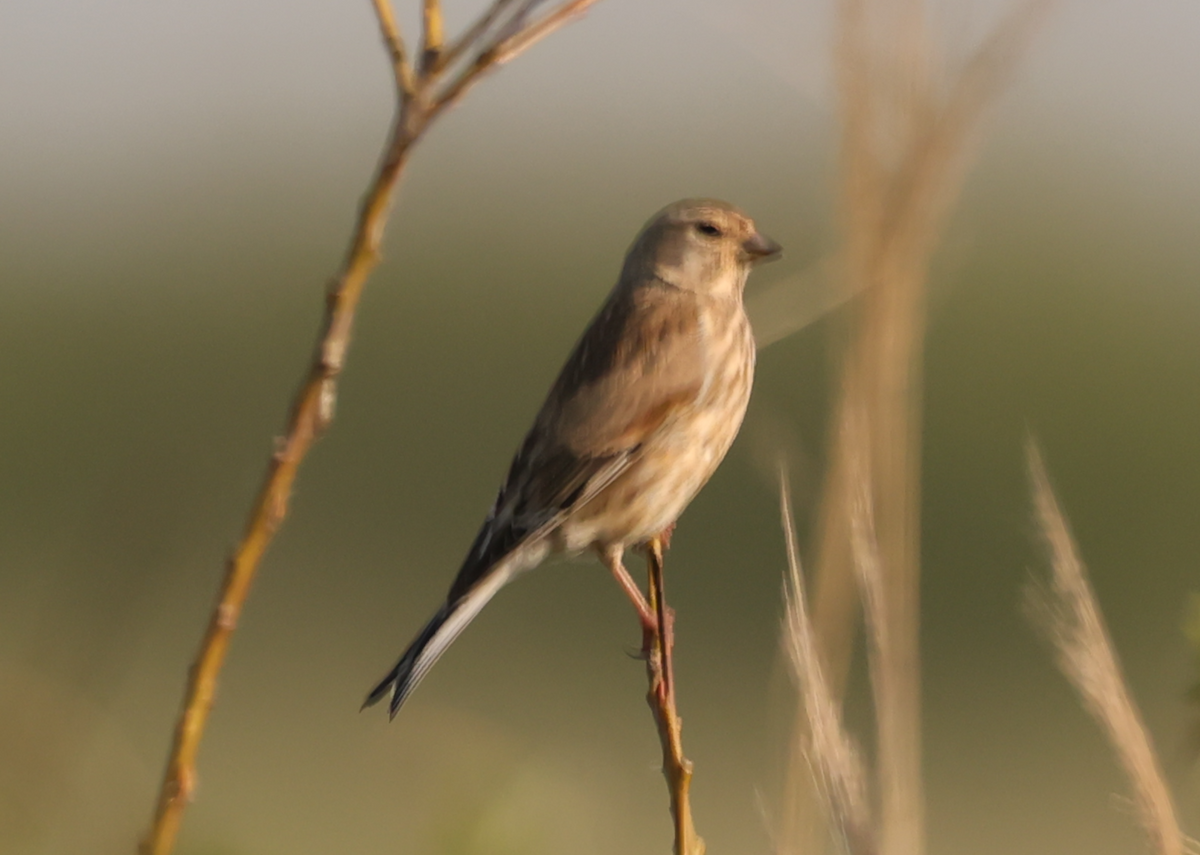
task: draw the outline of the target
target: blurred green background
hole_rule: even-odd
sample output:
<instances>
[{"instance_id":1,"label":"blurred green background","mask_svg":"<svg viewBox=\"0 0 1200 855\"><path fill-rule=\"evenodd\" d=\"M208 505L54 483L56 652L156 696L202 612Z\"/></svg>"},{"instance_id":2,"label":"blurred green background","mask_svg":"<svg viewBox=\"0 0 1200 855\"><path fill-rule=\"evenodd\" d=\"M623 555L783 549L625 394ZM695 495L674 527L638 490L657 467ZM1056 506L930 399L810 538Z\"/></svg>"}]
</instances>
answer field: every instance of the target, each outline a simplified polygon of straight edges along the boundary
<instances>
[{"instance_id":1,"label":"blurred green background","mask_svg":"<svg viewBox=\"0 0 1200 855\"><path fill-rule=\"evenodd\" d=\"M421 144L402 189L382 266L368 286L333 429L303 467L290 518L266 560L233 647L200 761L199 795L185 822L179 853L657 853L670 846L666 805L631 611L596 561L555 564L505 590L439 664L396 722L357 705L442 597L516 446L567 351L615 278L624 249L647 216L682 195L719 195L742 205L787 248L786 260L756 273L750 290L786 282L835 248L828 7L822 4L610 1L486 81ZM389 120L390 78L367 2L69 3L8 2L0 12L0 825L0 851L18 853L130 852L150 813L185 675L220 576L312 345L326 279L335 269ZM1192 666L1182 630L1187 593L1200 587L1200 109L1195 5L1116 0L1061 8L1001 105L938 264L928 344L924 500L924 674L931 853L1122 853L1142 851L1125 788L1106 747L1019 611L1020 587L1039 562L1023 476L1024 432L1039 435L1122 656L1193 833L1200 824L1197 775L1184 756ZM747 426L727 462L682 520L668 564L669 593L678 611L678 684L699 829L714 853L769 853L789 705L776 650L782 553L773 488L762 464L781 442L793 450L800 514L811 514L821 467L835 315L765 350ZM946 41L961 49L998 7L964 4L944 10ZM479 5L447 3L453 28Z\"/></svg>"}]
</instances>

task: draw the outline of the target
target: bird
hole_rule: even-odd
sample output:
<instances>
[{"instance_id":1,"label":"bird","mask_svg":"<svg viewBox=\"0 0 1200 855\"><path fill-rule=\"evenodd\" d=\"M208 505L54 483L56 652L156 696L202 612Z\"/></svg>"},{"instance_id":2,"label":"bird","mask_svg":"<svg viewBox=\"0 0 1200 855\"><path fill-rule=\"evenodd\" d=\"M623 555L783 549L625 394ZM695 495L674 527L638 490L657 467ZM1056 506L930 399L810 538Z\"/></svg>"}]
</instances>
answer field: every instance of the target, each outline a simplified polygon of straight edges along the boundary
<instances>
[{"instance_id":1,"label":"bird","mask_svg":"<svg viewBox=\"0 0 1200 855\"><path fill-rule=\"evenodd\" d=\"M740 428L750 395L757 352L743 302L743 289L753 266L781 255L781 245L760 232L750 217L732 204L714 199L684 199L665 208L648 221L629 248L617 282L571 352L510 465L508 473L443 602L391 670L367 696L363 709L387 698L391 718L459 634L506 583L550 557L595 551L634 605L644 626L652 625L654 614L622 563L625 550L642 547L673 529L675 522L722 461Z\"/></svg>"}]
</instances>

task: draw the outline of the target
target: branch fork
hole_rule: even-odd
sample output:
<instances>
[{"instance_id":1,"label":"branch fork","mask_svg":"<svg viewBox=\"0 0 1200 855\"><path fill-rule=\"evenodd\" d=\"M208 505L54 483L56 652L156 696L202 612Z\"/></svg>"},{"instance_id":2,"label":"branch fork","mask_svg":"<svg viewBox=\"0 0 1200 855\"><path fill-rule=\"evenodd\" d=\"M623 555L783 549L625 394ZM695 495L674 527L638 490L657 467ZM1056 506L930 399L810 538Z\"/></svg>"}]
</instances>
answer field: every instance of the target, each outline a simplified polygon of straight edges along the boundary
<instances>
[{"instance_id":1,"label":"branch fork","mask_svg":"<svg viewBox=\"0 0 1200 855\"><path fill-rule=\"evenodd\" d=\"M592 6L598 0L560 0L540 16L531 17L538 0L496 0L454 44L445 49L441 0L423 0L423 28L419 66L413 69L390 0L371 0L389 56L397 87L396 117L376 173L364 197L344 262L327 287L325 315L306 377L294 397L284 436L276 439L260 489L250 511L243 536L231 555L218 598L191 669L152 823L140 846L141 855L167 855L172 851L186 807L195 791L195 760L230 641L261 559L286 514L299 465L334 418L338 381L348 349L358 304L365 282L381 258L381 246L394 194L412 148L437 117L454 104L487 72L512 59Z\"/></svg>"}]
</instances>

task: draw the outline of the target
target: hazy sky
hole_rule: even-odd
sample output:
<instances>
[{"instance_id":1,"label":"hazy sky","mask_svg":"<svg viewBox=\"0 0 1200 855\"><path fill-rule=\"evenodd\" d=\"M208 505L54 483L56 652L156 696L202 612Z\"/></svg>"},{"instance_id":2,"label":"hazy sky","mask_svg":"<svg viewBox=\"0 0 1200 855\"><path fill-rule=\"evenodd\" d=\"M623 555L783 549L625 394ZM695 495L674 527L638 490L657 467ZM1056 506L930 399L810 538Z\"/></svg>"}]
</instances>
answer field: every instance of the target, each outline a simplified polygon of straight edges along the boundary
<instances>
[{"instance_id":1,"label":"hazy sky","mask_svg":"<svg viewBox=\"0 0 1200 855\"><path fill-rule=\"evenodd\" d=\"M35 2L10 1L0 11L0 187L36 192L70 183L85 191L97 171L145 175L153 166L189 169L213 156L213 148L275 146L290 137L334 139L358 125L386 120L390 84L367 1L161 3L154 0ZM587 126L607 146L638 146L621 116L661 113L664 122L700 113L720 122L722 101L756 101L765 125L784 91L819 105L827 102L828 3L758 0L724 3L713 0L604 0L584 21L537 48L489 84L490 94L467 100L463 113L513 111L523 123L585 117L603 112L607 120ZM1113 145L1154 152L1154 159L1188 157L1200 143L1200 50L1200 6L1186 0L1063 2L1022 73L1007 106L1050 126L1059 123ZM990 20L999 3L940 3L949 42L962 45ZM448 2L450 27L461 25L480 4Z\"/></svg>"}]
</instances>

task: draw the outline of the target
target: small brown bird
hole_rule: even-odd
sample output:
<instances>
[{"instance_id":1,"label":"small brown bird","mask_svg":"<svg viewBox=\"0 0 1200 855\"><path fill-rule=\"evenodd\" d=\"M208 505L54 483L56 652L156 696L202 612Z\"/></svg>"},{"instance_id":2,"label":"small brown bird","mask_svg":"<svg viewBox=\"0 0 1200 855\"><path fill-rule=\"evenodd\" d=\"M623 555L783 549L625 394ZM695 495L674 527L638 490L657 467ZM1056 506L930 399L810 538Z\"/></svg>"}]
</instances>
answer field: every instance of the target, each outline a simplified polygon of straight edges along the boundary
<instances>
[{"instance_id":1,"label":"small brown bird","mask_svg":"<svg viewBox=\"0 0 1200 855\"><path fill-rule=\"evenodd\" d=\"M669 529L716 469L739 431L751 392L756 347L742 301L748 272L758 262L779 256L780 245L757 231L754 222L736 207L718 200L684 200L667 207L647 224L629 250L618 283L573 350L514 459L506 479L443 604L386 677L369 693L364 708L389 695L392 716L455 638L504 584L552 555L594 549L634 603L644 623L653 619L640 592L622 565L624 550L644 544Z\"/></svg>"}]
</instances>

